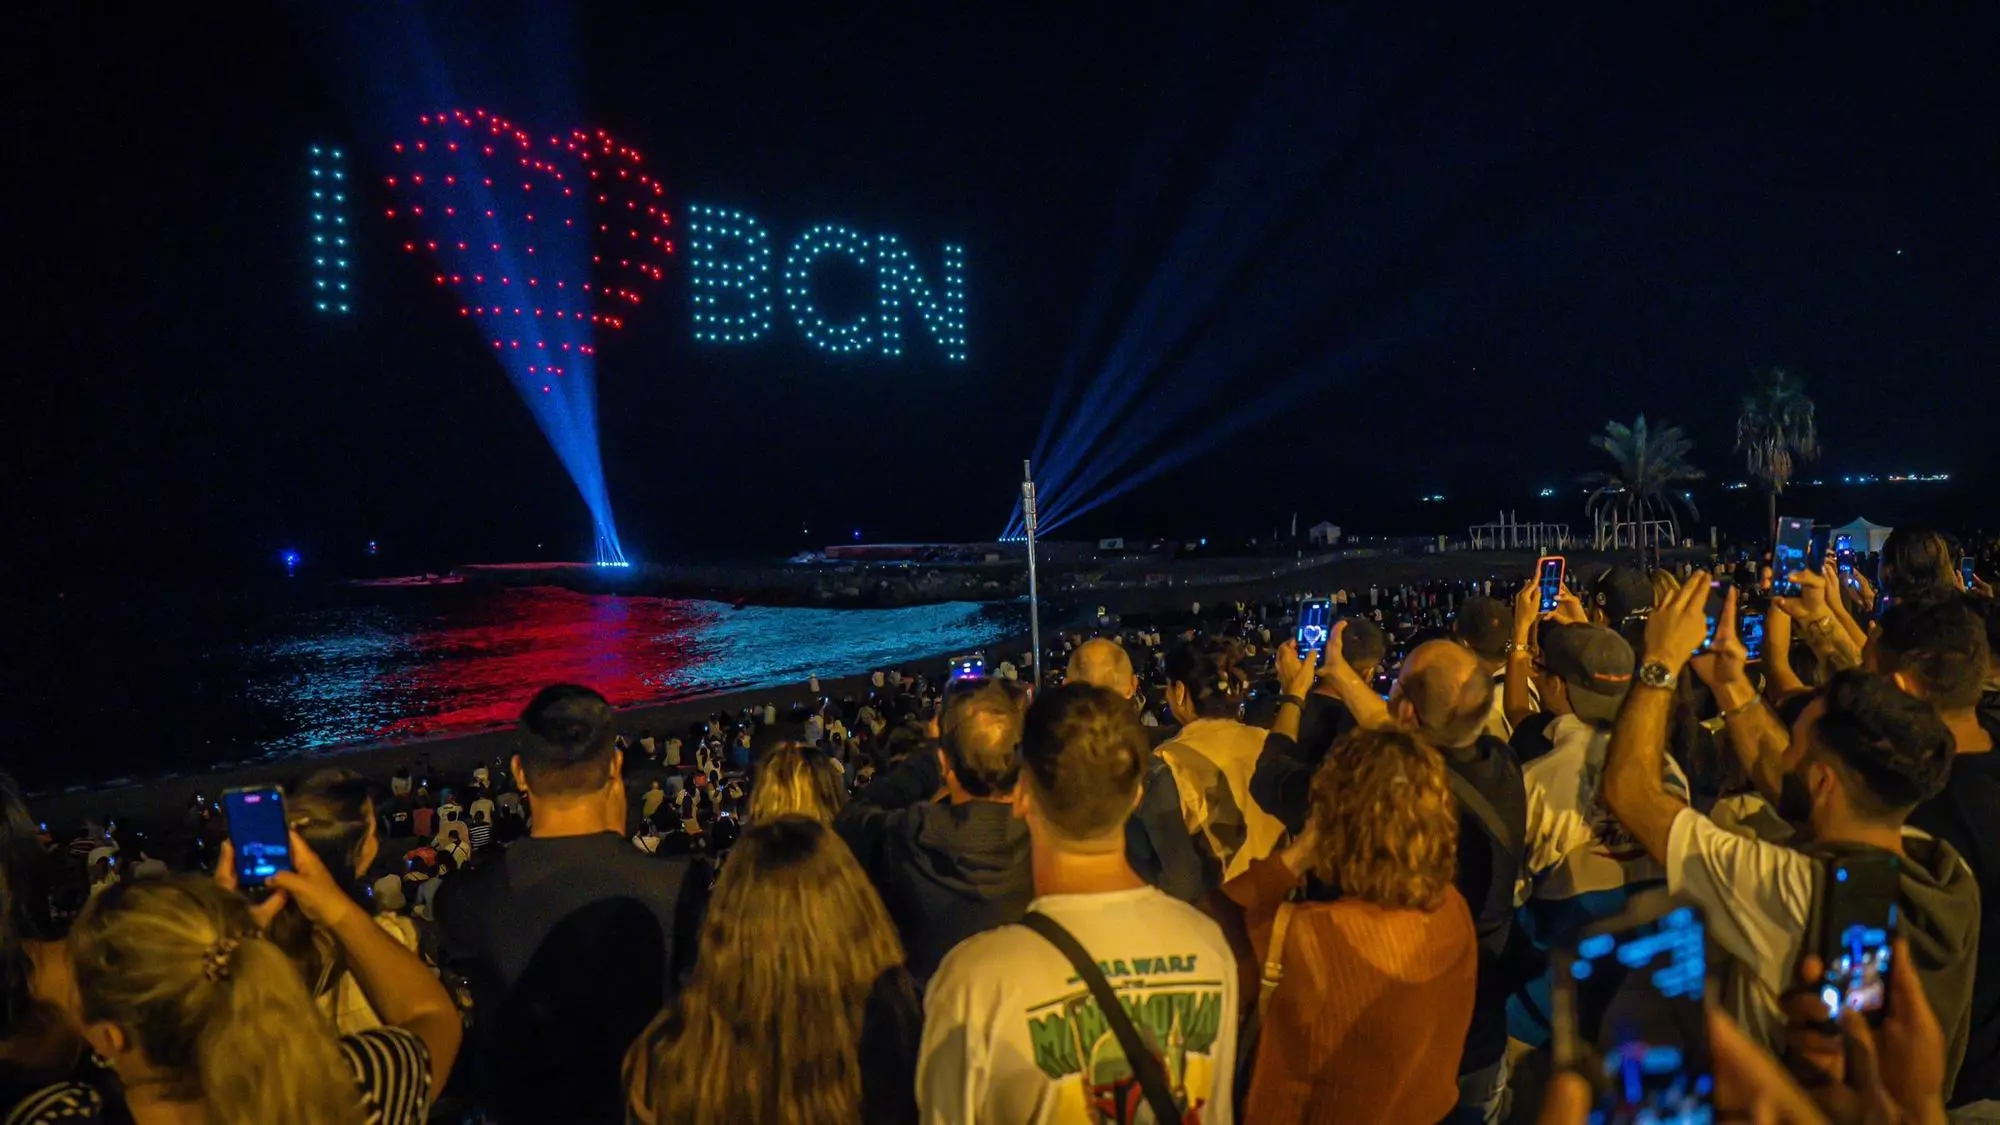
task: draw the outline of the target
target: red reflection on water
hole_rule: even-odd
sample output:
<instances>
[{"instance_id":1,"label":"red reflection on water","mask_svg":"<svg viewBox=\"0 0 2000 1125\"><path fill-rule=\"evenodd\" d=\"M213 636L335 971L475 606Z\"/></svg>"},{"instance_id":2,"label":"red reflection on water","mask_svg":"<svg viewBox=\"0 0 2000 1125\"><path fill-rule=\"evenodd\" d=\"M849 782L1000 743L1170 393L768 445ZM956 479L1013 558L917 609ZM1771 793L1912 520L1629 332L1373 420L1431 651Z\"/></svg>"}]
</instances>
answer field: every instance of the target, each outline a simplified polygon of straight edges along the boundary
<instances>
[{"instance_id":1,"label":"red reflection on water","mask_svg":"<svg viewBox=\"0 0 2000 1125\"><path fill-rule=\"evenodd\" d=\"M438 628L414 634L408 640L424 662L392 674L382 686L408 702L403 717L385 726L379 734L390 737L462 732L512 724L533 694L547 684L563 682L589 685L618 706L659 697L679 672L702 659L694 633L714 615L699 603L674 599L588 595L560 589L535 588L507 591L448 612Z\"/></svg>"}]
</instances>

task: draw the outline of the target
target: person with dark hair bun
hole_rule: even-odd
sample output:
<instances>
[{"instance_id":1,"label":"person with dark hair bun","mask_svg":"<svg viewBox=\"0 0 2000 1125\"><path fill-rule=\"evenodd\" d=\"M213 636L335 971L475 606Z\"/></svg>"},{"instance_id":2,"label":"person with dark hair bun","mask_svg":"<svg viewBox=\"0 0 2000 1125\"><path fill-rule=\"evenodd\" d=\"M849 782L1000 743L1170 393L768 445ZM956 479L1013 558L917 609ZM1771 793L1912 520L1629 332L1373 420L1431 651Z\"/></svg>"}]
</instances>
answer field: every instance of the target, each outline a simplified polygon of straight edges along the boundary
<instances>
[{"instance_id":1,"label":"person with dark hair bun","mask_svg":"<svg viewBox=\"0 0 2000 1125\"><path fill-rule=\"evenodd\" d=\"M1188 832L1203 839L1227 879L1242 874L1252 860L1268 856L1285 833L1283 823L1260 806L1249 790L1268 732L1242 722L1239 716L1248 685L1237 646L1221 639L1199 638L1178 646L1167 657L1167 703L1182 727L1177 737L1159 746L1159 755L1171 772Z\"/></svg>"},{"instance_id":2,"label":"person with dark hair bun","mask_svg":"<svg viewBox=\"0 0 2000 1125\"><path fill-rule=\"evenodd\" d=\"M292 825L351 898L365 907L361 878L373 866L381 848L372 785L352 770L332 768L315 771L286 795L286 814ZM278 913L267 932L271 941L293 958L319 1007L343 1035L381 1026L382 1020L348 969L333 935L311 923L294 903ZM407 950L416 951L419 943L414 923L404 915L369 911L377 926Z\"/></svg>"}]
</instances>

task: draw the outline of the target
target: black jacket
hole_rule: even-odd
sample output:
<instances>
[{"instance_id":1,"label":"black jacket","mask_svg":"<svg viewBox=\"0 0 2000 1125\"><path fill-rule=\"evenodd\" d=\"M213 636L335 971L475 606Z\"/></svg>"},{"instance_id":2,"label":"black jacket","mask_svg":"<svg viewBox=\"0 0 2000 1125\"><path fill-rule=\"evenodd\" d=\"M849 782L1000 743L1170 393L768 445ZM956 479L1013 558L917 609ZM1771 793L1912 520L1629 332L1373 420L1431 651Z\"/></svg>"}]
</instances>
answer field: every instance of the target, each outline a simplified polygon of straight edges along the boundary
<instances>
[{"instance_id":1,"label":"black jacket","mask_svg":"<svg viewBox=\"0 0 2000 1125\"><path fill-rule=\"evenodd\" d=\"M2000 807L2000 751L1959 755L1952 763L1951 775L1942 793L1918 806L1907 823L1953 846L1978 884L1980 908L1965 1053L1947 1104L1958 1106L1987 1099L2000 1099L2000 832L1994 831L1993 816ZM2000 741L2000 722L1988 729ZM1947 1004L1934 1004L1942 1020ZM1948 1038L1954 1029L1945 1025Z\"/></svg>"},{"instance_id":2,"label":"black jacket","mask_svg":"<svg viewBox=\"0 0 2000 1125\"><path fill-rule=\"evenodd\" d=\"M911 754L902 764L859 791L837 818L835 826L882 895L907 952L909 969L919 983L926 983L948 951L967 936L1019 920L1034 895L1027 830L1008 804L984 801L956 805L931 801L944 782L934 748Z\"/></svg>"}]
</instances>

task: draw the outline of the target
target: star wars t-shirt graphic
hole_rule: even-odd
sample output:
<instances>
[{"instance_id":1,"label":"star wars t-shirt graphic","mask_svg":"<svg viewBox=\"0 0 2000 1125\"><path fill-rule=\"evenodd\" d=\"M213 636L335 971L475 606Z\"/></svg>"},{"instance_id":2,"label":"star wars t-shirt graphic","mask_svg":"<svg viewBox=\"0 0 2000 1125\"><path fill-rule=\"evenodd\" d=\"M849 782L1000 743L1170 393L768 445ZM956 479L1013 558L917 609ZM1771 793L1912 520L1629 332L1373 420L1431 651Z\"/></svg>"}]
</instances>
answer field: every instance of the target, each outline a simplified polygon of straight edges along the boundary
<instances>
[{"instance_id":1,"label":"star wars t-shirt graphic","mask_svg":"<svg viewBox=\"0 0 2000 1125\"><path fill-rule=\"evenodd\" d=\"M1199 911L1149 886L1113 892L1043 895L1029 909L1057 921L1093 957L1147 1048L1159 1058L1182 1114L1180 1122L1157 1122L1111 1024L1068 958L1044 937L1025 925L1005 925L968 938L946 957L927 992L917 1091L923 1125L993 1121L1053 1125L1231 1125L1238 994L1236 959L1218 925Z\"/></svg>"},{"instance_id":2,"label":"star wars t-shirt graphic","mask_svg":"<svg viewBox=\"0 0 2000 1125\"><path fill-rule=\"evenodd\" d=\"M1197 955L1100 962L1101 967L1149 1049L1161 1059L1176 1100L1187 1110L1182 1122L1192 1125L1210 1119L1203 1114L1215 1089L1213 1053L1221 1027L1224 997L1220 978L1199 979ZM1079 1083L1083 1116L1059 1118L1098 1125L1127 1125L1154 1120L1142 1089L1115 1033L1084 982L1071 978L1072 992L1029 1010L1028 1021L1036 1066L1053 1081Z\"/></svg>"}]
</instances>

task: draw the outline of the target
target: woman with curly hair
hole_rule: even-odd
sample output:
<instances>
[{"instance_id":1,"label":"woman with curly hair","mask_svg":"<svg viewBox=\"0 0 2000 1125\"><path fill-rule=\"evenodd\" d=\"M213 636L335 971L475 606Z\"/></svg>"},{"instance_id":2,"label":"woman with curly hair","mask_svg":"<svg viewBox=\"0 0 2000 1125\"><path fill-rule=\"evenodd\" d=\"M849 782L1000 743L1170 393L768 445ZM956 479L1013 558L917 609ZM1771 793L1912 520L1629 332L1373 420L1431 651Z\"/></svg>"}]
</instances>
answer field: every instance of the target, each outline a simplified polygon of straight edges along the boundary
<instances>
[{"instance_id":1,"label":"woman with curly hair","mask_svg":"<svg viewBox=\"0 0 2000 1125\"><path fill-rule=\"evenodd\" d=\"M706 911L696 969L688 985L631 1047L625 1065L629 1120L646 1124L725 1122L741 1125L839 1125L914 1122L915 1058L922 1016L896 931L879 896L843 842L823 822L803 816L780 816L748 827L736 844Z\"/></svg>"},{"instance_id":2,"label":"woman with curly hair","mask_svg":"<svg viewBox=\"0 0 2000 1125\"><path fill-rule=\"evenodd\" d=\"M1409 731L1355 730L1335 744L1313 778L1307 822L1298 840L1226 884L1222 893L1242 910L1250 948L1238 952L1246 990L1255 987L1260 966L1276 957L1283 980L1260 1000L1261 1029L1242 1119L1263 1122L1436 1122L1458 1103L1457 1068L1475 1002L1477 939L1468 906L1453 884L1460 821L1441 755ZM1335 901L1287 902L1308 875L1340 891Z\"/></svg>"}]
</instances>

